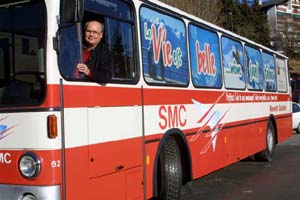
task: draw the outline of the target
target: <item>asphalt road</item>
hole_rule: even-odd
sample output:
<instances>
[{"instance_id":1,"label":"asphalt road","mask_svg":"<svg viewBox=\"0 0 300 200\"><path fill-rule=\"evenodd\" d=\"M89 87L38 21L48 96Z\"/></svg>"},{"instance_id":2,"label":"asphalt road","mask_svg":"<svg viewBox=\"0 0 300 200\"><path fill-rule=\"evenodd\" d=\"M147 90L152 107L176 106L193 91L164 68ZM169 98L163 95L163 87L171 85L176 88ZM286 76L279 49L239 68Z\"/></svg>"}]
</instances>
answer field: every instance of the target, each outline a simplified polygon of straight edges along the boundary
<instances>
[{"instance_id":1,"label":"asphalt road","mask_svg":"<svg viewBox=\"0 0 300 200\"><path fill-rule=\"evenodd\" d=\"M277 146L272 162L242 161L194 181L183 187L181 199L186 200L237 200L241 199L250 200L300 200L300 134L293 134L293 136L283 143Z\"/></svg>"}]
</instances>

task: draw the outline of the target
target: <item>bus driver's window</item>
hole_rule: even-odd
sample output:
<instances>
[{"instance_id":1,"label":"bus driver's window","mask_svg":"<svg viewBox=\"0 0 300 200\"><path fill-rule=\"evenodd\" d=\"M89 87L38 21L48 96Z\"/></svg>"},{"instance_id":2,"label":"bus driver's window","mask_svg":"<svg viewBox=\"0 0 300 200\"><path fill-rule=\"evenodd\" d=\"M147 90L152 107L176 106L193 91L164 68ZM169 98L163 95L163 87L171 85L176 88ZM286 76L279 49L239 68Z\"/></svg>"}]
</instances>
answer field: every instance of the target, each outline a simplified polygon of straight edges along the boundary
<instances>
[{"instance_id":1,"label":"bus driver's window","mask_svg":"<svg viewBox=\"0 0 300 200\"><path fill-rule=\"evenodd\" d=\"M104 32L103 37L101 40L109 49L112 53L113 64L112 71L112 78L110 82L115 83L134 83L138 80L138 76L135 59L134 39L134 23L132 11L132 7L128 4L122 1L113 0L109 2L109 4L104 1L85 1L85 8L86 10L84 14L85 21L91 19L98 19L104 21Z\"/></svg>"},{"instance_id":2,"label":"bus driver's window","mask_svg":"<svg viewBox=\"0 0 300 200\"><path fill-rule=\"evenodd\" d=\"M112 55L112 69L111 80L108 82L117 83L135 83L138 79L137 65L135 61L134 36L134 23L132 9L130 5L122 1L112 0L109 4L105 3L107 1L92 1L86 0L85 3L84 22L83 20L82 25L80 29L76 24L69 26L64 26L60 31L60 52L59 56L60 70L62 74L67 80L76 81L85 81L85 78L82 78L80 74L73 74L78 72L77 65L81 59L84 59L84 56L80 56L82 47L84 47L84 24L89 20L94 20L103 22L104 27L104 31L102 35L101 41L110 51ZM81 66L80 70L88 74L87 67ZM92 35L99 31L92 30L88 30L88 34Z\"/></svg>"}]
</instances>

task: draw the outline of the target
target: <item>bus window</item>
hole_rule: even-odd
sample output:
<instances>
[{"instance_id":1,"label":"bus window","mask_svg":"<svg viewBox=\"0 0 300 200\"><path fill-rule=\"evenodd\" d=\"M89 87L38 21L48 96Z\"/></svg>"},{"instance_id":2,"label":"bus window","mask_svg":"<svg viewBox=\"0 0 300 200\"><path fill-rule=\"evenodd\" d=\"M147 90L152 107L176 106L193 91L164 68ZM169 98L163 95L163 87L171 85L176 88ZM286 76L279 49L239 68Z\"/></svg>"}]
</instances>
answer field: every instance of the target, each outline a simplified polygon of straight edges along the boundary
<instances>
[{"instance_id":1,"label":"bus window","mask_svg":"<svg viewBox=\"0 0 300 200\"><path fill-rule=\"evenodd\" d=\"M222 36L222 55L223 67L224 75L225 87L229 89L244 89L245 87L245 81L243 53L243 48L241 43L231 39L227 37Z\"/></svg>"},{"instance_id":2,"label":"bus window","mask_svg":"<svg viewBox=\"0 0 300 200\"><path fill-rule=\"evenodd\" d=\"M246 45L245 48L245 55L247 78L247 88L251 90L260 90L260 92L263 88L263 67L261 59L261 54L259 50Z\"/></svg>"},{"instance_id":3,"label":"bus window","mask_svg":"<svg viewBox=\"0 0 300 200\"><path fill-rule=\"evenodd\" d=\"M264 73L264 81L265 79L264 85L264 89L267 91L273 91L273 92L277 90L276 72L276 68L275 63L274 56L268 53L264 52L262 52L263 67Z\"/></svg>"},{"instance_id":4,"label":"bus window","mask_svg":"<svg viewBox=\"0 0 300 200\"><path fill-rule=\"evenodd\" d=\"M115 0L109 2L107 1L95 1L87 0L85 3L85 9L83 25L86 21L93 20L104 22L104 34L101 42L104 42L112 52L113 56L113 76L111 82L135 82L138 77L138 72L136 62L133 36L134 38L134 24L131 6L121 1ZM84 37L82 28L79 29L75 23L73 26L63 28L61 32L61 49L60 58L60 65L61 71L64 77L70 80L77 80L81 81L81 77L76 78L74 75L75 68L79 60L81 60L79 51L81 44L80 38ZM73 49L71 51L67 49Z\"/></svg>"},{"instance_id":5,"label":"bus window","mask_svg":"<svg viewBox=\"0 0 300 200\"><path fill-rule=\"evenodd\" d=\"M81 48L80 42L78 34L81 35L81 31L79 34L78 31L79 31L75 23L74 25L68 26L63 26L60 30L60 43L58 59L59 67L60 71L63 76L64 77L69 80L72 79L77 80L74 78L75 68L77 64L80 60L80 46Z\"/></svg>"},{"instance_id":6,"label":"bus window","mask_svg":"<svg viewBox=\"0 0 300 200\"><path fill-rule=\"evenodd\" d=\"M42 103L45 95L45 51L46 10L44 2L40 0L38 1L22 1L10 4L8 1L0 2L0 86L0 106L27 106L36 105ZM6 6L4 2L8 3Z\"/></svg>"},{"instance_id":7,"label":"bus window","mask_svg":"<svg viewBox=\"0 0 300 200\"><path fill-rule=\"evenodd\" d=\"M95 1L89 0L85 2L85 10L92 13L96 14L100 14L104 16L105 28L105 33L104 37L106 42L113 54L113 75L112 82L135 82L138 78L138 71L137 69L134 45L134 25L133 14L131 5L119 0L101 1Z\"/></svg>"},{"instance_id":8,"label":"bus window","mask_svg":"<svg viewBox=\"0 0 300 200\"><path fill-rule=\"evenodd\" d=\"M222 72L220 58L219 38L217 33L198 27L194 25L189 25L189 44L191 57L190 61L191 63L192 79L193 83L196 87L200 87L221 88L222 86Z\"/></svg>"},{"instance_id":9,"label":"bus window","mask_svg":"<svg viewBox=\"0 0 300 200\"><path fill-rule=\"evenodd\" d=\"M277 83L278 91L281 92L286 92L288 87L287 86L287 73L286 68L287 70L286 64L284 59L281 59L276 57L277 74Z\"/></svg>"},{"instance_id":10,"label":"bus window","mask_svg":"<svg viewBox=\"0 0 300 200\"><path fill-rule=\"evenodd\" d=\"M109 45L113 53L113 60L114 65L113 72L113 81L135 81L138 77L137 70L135 60L136 60L134 52L133 31L133 27L131 23L125 22L120 21L112 18L106 18L106 37Z\"/></svg>"},{"instance_id":11,"label":"bus window","mask_svg":"<svg viewBox=\"0 0 300 200\"><path fill-rule=\"evenodd\" d=\"M184 24L181 20L172 17L158 12L145 7L140 8L140 18L142 53L142 58L144 77L147 83L152 84L162 84L169 85L186 86L188 83L188 67L186 43L186 32Z\"/></svg>"}]
</instances>

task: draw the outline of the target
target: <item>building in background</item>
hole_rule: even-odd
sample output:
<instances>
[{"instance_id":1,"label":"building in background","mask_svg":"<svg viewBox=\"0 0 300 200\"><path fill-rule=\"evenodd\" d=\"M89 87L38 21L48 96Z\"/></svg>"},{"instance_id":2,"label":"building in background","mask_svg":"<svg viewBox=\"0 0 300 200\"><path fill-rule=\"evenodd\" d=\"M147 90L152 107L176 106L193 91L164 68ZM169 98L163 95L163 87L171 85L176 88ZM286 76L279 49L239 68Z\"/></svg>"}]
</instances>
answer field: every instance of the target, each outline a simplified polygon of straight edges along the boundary
<instances>
[{"instance_id":1,"label":"building in background","mask_svg":"<svg viewBox=\"0 0 300 200\"><path fill-rule=\"evenodd\" d=\"M300 0L276 0L274 1L269 1L262 3L262 8L266 9L270 28L270 35L272 42L272 46L277 50L283 51L287 54L294 53L300 53Z\"/></svg>"}]
</instances>

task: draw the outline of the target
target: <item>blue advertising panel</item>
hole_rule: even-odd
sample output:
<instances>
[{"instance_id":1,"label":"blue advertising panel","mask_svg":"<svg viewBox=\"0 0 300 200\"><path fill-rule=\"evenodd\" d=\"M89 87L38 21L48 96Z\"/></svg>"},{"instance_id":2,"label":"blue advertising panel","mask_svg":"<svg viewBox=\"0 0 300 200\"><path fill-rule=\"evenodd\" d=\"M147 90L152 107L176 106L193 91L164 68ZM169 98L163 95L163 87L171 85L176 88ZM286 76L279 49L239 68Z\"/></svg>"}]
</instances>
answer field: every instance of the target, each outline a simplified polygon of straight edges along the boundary
<instances>
[{"instance_id":1,"label":"blue advertising panel","mask_svg":"<svg viewBox=\"0 0 300 200\"><path fill-rule=\"evenodd\" d=\"M262 55L263 64L264 76L264 81L265 79L264 85L264 89L267 91L276 91L277 89L276 72L275 60L273 56L273 55L263 52Z\"/></svg>"},{"instance_id":2,"label":"blue advertising panel","mask_svg":"<svg viewBox=\"0 0 300 200\"><path fill-rule=\"evenodd\" d=\"M247 85L248 89L253 90L262 90L263 88L263 76L264 78L263 71L263 67L261 59L261 55L259 50L248 46L245 46L245 55L246 63L247 81Z\"/></svg>"},{"instance_id":3,"label":"blue advertising panel","mask_svg":"<svg viewBox=\"0 0 300 200\"><path fill-rule=\"evenodd\" d=\"M146 82L150 83L154 83L176 85L188 85L188 67L186 43L186 36L184 23L178 19L169 16L150 9L143 6L140 11L141 34L142 54L143 71Z\"/></svg>"},{"instance_id":4,"label":"blue advertising panel","mask_svg":"<svg viewBox=\"0 0 300 200\"><path fill-rule=\"evenodd\" d=\"M239 89L244 89L245 87L245 76L244 72L243 55L243 49L241 43L238 42L233 40L226 37L222 37L222 54L224 73L225 86L226 88Z\"/></svg>"},{"instance_id":5,"label":"blue advertising panel","mask_svg":"<svg viewBox=\"0 0 300 200\"><path fill-rule=\"evenodd\" d=\"M197 87L209 87L220 88L222 85L222 75L220 57L219 39L217 33L198 27L194 25L189 25L189 42L191 59L190 60L191 63L192 77L193 84Z\"/></svg>"}]
</instances>

